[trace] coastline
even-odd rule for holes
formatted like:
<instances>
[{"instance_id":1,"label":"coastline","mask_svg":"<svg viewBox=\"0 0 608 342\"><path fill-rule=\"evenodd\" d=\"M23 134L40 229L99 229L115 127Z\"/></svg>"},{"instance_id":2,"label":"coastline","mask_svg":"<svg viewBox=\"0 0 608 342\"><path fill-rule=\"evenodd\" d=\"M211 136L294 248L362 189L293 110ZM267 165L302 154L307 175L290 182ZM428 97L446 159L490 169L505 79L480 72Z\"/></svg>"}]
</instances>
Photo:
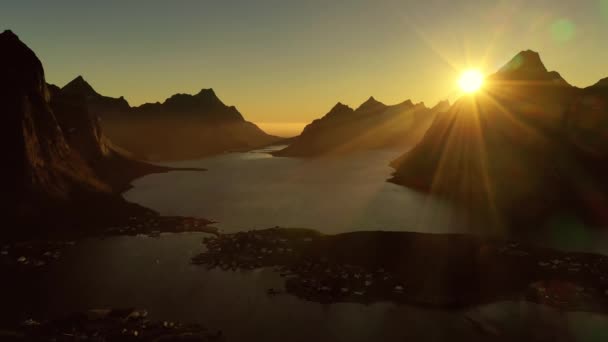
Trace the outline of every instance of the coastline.
<instances>
[{"instance_id":1,"label":"coastline","mask_svg":"<svg viewBox=\"0 0 608 342\"><path fill-rule=\"evenodd\" d=\"M193 258L192 263L208 267L234 271L268 267L273 268L285 278L285 289L268 289L269 296L284 292L309 301L324 303L351 302L367 304L380 301L444 308L461 308L504 300L523 300L547 305L568 311L608 312L608 279L602 275L608 273L608 257L598 254L565 252L523 244L513 241L485 240L475 236L452 234L432 234L401 232L359 232L325 235L313 230L275 228L264 230L243 232L204 239L208 250Z\"/></svg>"}]
</instances>

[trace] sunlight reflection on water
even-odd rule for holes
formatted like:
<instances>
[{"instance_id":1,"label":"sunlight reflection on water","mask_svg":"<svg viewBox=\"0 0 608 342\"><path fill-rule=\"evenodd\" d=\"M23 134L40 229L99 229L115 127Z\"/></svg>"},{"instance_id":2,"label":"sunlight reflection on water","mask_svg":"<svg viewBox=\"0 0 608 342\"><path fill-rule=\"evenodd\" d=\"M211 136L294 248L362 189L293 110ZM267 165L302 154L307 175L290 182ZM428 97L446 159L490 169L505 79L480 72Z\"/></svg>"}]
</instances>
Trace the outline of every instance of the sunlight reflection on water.
<instances>
[{"instance_id":1,"label":"sunlight reflection on water","mask_svg":"<svg viewBox=\"0 0 608 342\"><path fill-rule=\"evenodd\" d=\"M302 159L272 157L266 150L247 153L234 153L201 160L171 163L172 166L208 168L207 172L176 172L149 175L134 182L134 188L123 195L126 199L158 211L162 214L203 217L220 222L216 225L226 232L278 226L312 228L328 233L362 230L402 230L438 233L457 232L466 232L457 224L449 205L439 200L400 186L386 182L393 170L388 163L399 155L399 151L369 151L338 158Z\"/></svg>"}]
</instances>

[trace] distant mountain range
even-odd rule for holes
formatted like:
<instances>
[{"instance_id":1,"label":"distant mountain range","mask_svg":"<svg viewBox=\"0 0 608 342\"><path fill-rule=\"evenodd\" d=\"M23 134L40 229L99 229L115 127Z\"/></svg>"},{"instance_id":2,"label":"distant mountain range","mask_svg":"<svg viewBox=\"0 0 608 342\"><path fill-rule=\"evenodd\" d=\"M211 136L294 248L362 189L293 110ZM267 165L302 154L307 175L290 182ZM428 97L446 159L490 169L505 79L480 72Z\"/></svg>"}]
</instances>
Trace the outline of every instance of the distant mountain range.
<instances>
[{"instance_id":1,"label":"distant mountain range","mask_svg":"<svg viewBox=\"0 0 608 342\"><path fill-rule=\"evenodd\" d=\"M113 98L101 95L94 90L80 75L61 89L64 94L75 94L84 98L90 111L101 118L102 125L108 136L114 143L132 153L139 158L151 160L168 160L191 159L213 154L237 150L247 150L269 145L280 139L265 133L253 123L246 121L238 110L233 106L226 106L216 95L213 89L203 89L197 95L179 94L173 95L162 103L148 103L132 108L124 98Z\"/></svg>"},{"instance_id":2,"label":"distant mountain range","mask_svg":"<svg viewBox=\"0 0 608 342\"><path fill-rule=\"evenodd\" d=\"M119 195L128 187L131 180L151 172L161 172L167 169L131 160L116 150L103 134L97 117L88 111L84 99L62 92L59 88L46 85L43 66L35 54L10 31L4 31L0 37L0 111L3 115L0 127L0 146L4 160L0 173L3 189L1 210L8 229L18 221L22 225L36 221L33 227L49 231L48 224L40 224L41 220L52 217L68 220L78 217L104 218L147 210L126 202Z\"/></svg>"},{"instance_id":3,"label":"distant mountain range","mask_svg":"<svg viewBox=\"0 0 608 342\"><path fill-rule=\"evenodd\" d=\"M368 149L385 148L400 148L413 144L419 140L430 125L437 113L449 109L448 101L441 102L432 108L428 108L422 103L415 104L408 100L396 105L386 105L372 97L355 109L341 103L336 104L326 115L306 126L301 135L295 138L288 147L274 154L278 156L287 156L308 157L339 154Z\"/></svg>"},{"instance_id":4,"label":"distant mountain range","mask_svg":"<svg viewBox=\"0 0 608 342\"><path fill-rule=\"evenodd\" d=\"M605 176L608 171L608 83L605 79L590 87L582 89L571 86L556 72L547 70L536 52L524 50L494 74L488 77L483 90L472 96L463 96L445 113L439 115L418 145L392 164L396 167L393 182L424 190L448 198L470 211L468 217L472 220L482 220L494 227L504 226L526 228L532 224L540 227L561 224L571 216L580 222L604 225L608 223L608 182Z\"/></svg>"},{"instance_id":5,"label":"distant mountain range","mask_svg":"<svg viewBox=\"0 0 608 342\"><path fill-rule=\"evenodd\" d=\"M556 72L547 70L536 52L524 50L487 79L484 88L476 94L464 96L452 105L444 101L431 108L408 101L389 107L372 97L356 109L339 103L320 119L313 121L277 155L308 157L346 153L365 149L415 147L392 163L396 170L391 181L447 198L463 208L472 224L486 227L542 227L569 222L565 217L597 225L608 225L608 97L608 77L585 89L573 87ZM0 111L4 114L0 132L0 145L5 164L0 173L4 186L1 209L10 224L12 218L94 216L126 213L121 209L129 206L119 195L132 179L151 172L162 172L168 169L132 160L123 148L140 158L160 160L195 158L214 153L265 146L278 140L244 119L236 108L224 105L210 88L195 95L176 94L163 102L133 107L123 98L111 98L99 94L80 76L62 88L46 84L42 64L35 54L9 30L0 35ZM146 210L133 205L132 210Z\"/></svg>"}]
</instances>

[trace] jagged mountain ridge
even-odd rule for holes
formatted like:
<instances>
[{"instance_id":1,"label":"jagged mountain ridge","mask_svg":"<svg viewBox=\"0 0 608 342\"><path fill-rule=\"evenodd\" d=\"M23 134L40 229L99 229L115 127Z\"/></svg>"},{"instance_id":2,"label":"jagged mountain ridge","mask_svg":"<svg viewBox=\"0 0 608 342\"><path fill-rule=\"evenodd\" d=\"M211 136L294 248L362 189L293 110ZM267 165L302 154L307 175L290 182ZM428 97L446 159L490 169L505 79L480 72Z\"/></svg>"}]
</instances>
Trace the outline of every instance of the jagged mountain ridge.
<instances>
[{"instance_id":1,"label":"jagged mountain ridge","mask_svg":"<svg viewBox=\"0 0 608 342\"><path fill-rule=\"evenodd\" d=\"M245 121L240 112L233 106L227 106L218 98L213 89L202 89L199 93L194 95L182 94L176 94L168 98L162 103L147 103L133 109L133 115L159 116L161 117L165 115L182 116L213 122Z\"/></svg>"},{"instance_id":2,"label":"jagged mountain ridge","mask_svg":"<svg viewBox=\"0 0 608 342\"><path fill-rule=\"evenodd\" d=\"M606 184L599 175L607 170L608 138L605 133L608 129L608 89L597 85L583 89L570 86L557 72L547 71L537 52L523 51L514 57L507 65L488 77L483 90L476 95L462 97L446 113L439 115L422 140L417 146L392 164L396 167L393 182L430 192L448 198L468 212L468 219L483 221L480 226L510 228L536 224L537 228L550 224L558 213L574 213L580 220L605 221L606 206L598 204L606 202L603 194ZM590 203L592 197L598 202L595 209Z\"/></svg>"},{"instance_id":3,"label":"jagged mountain ridge","mask_svg":"<svg viewBox=\"0 0 608 342\"><path fill-rule=\"evenodd\" d=\"M80 75L60 89L61 93L66 96L79 97L84 98L91 112L98 116L102 113L120 114L129 112L131 107L124 97L114 98L102 95L93 89L93 87Z\"/></svg>"},{"instance_id":4,"label":"jagged mountain ridge","mask_svg":"<svg viewBox=\"0 0 608 342\"><path fill-rule=\"evenodd\" d=\"M428 108L422 103L414 104L410 99L399 104L389 106L377 101L373 96L355 109L338 102L327 114L306 126L300 136L296 137L288 147L275 154L279 156L292 156L307 157L346 153L369 149L393 147L403 147L413 143L419 139L430 124L437 113L450 107L448 102L442 102L432 108Z\"/></svg>"},{"instance_id":5,"label":"jagged mountain ridge","mask_svg":"<svg viewBox=\"0 0 608 342\"><path fill-rule=\"evenodd\" d=\"M86 98L89 109L102 119L101 123L110 139L139 158L154 160L170 160L198 158L203 156L235 150L246 150L268 145L280 139L267 134L254 124L245 120L236 107L226 105L218 98L213 89L203 89L195 95L183 94L176 94L168 98L164 102L148 103L135 107L130 107L124 98L111 98L100 95L80 76L63 87L62 92L83 94Z\"/></svg>"}]
</instances>

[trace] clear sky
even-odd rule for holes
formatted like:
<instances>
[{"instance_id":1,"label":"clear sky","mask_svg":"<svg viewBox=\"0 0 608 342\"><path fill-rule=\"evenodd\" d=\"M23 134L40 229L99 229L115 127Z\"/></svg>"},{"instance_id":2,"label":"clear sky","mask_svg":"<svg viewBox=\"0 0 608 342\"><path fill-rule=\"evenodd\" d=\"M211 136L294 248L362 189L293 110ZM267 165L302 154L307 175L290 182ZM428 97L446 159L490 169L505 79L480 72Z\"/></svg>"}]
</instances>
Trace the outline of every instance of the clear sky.
<instances>
[{"instance_id":1,"label":"clear sky","mask_svg":"<svg viewBox=\"0 0 608 342\"><path fill-rule=\"evenodd\" d=\"M438 100L455 97L457 75L464 69L474 66L490 73L521 50L531 49L538 51L549 69L558 71L571 83L578 86L587 86L608 75L608 0L485 0L365 1L351 0L319 1L264 0L220 1L127 1L3 0L0 6L0 23L7 29L11 29L36 52L43 62L49 83L62 85L81 74L102 94L115 97L124 96L132 105L160 101L175 93L195 93L204 88L213 88L225 104L236 105L246 118L278 132L282 124L297 127L323 115L338 101L356 106L372 95L387 105L409 99L434 105Z\"/></svg>"}]
</instances>

